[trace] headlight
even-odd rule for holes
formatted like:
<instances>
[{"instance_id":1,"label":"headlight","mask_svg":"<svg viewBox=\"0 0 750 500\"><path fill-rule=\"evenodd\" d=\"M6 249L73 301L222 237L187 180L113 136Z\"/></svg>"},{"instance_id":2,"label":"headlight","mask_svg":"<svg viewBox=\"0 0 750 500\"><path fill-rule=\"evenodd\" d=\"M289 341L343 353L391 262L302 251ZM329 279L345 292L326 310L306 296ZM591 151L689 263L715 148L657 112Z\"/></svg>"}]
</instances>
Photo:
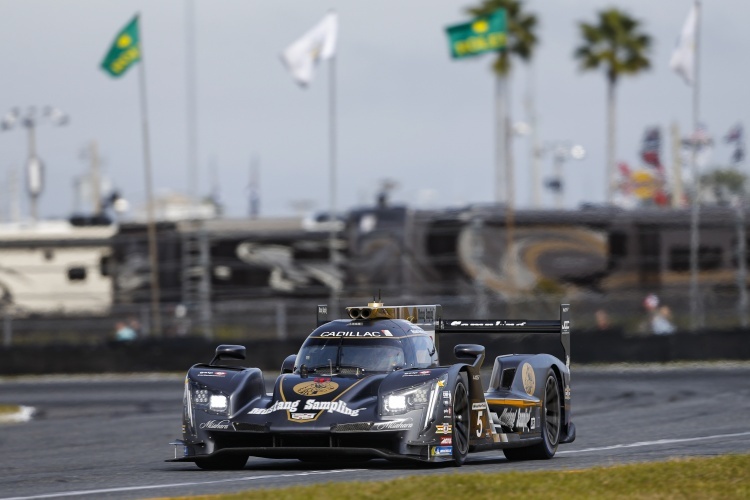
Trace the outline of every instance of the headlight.
<instances>
[{"instance_id":1,"label":"headlight","mask_svg":"<svg viewBox=\"0 0 750 500\"><path fill-rule=\"evenodd\" d=\"M402 414L415 409L424 408L427 404L432 384L423 384L423 385L387 394L383 397L383 414L390 415Z\"/></svg>"},{"instance_id":2,"label":"headlight","mask_svg":"<svg viewBox=\"0 0 750 500\"><path fill-rule=\"evenodd\" d=\"M204 406L208 401L209 395L209 391L205 389L199 389L194 391L194 396L193 400L196 406Z\"/></svg>"},{"instance_id":3,"label":"headlight","mask_svg":"<svg viewBox=\"0 0 750 500\"><path fill-rule=\"evenodd\" d=\"M437 380L431 380L423 384L385 394L382 399L382 415L397 415L406 413L413 410L427 408L428 418L433 413L439 389L445 384L445 375Z\"/></svg>"},{"instance_id":4,"label":"headlight","mask_svg":"<svg viewBox=\"0 0 750 500\"><path fill-rule=\"evenodd\" d=\"M191 384L192 388L191 395L192 404L193 408L203 410L212 413L223 415L228 414L228 397L220 391L210 389L194 381Z\"/></svg>"},{"instance_id":5,"label":"headlight","mask_svg":"<svg viewBox=\"0 0 750 500\"><path fill-rule=\"evenodd\" d=\"M222 394L211 394L209 402L209 409L214 411L223 412L227 411L227 397Z\"/></svg>"}]
</instances>

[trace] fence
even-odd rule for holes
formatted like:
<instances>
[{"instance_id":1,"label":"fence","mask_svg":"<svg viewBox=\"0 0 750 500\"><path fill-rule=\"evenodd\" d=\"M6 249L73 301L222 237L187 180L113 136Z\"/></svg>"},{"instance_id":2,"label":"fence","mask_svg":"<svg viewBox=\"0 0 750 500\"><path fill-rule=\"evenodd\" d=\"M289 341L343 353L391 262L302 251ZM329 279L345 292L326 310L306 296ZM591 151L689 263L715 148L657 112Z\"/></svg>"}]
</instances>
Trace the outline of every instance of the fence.
<instances>
[{"instance_id":1,"label":"fence","mask_svg":"<svg viewBox=\"0 0 750 500\"><path fill-rule=\"evenodd\" d=\"M152 332L150 305L114 306L104 314L92 315L49 314L45 315L15 316L6 311L2 316L2 338L4 347L27 345L98 345L117 342L117 329L126 325L133 329L140 339L202 338L219 342L245 342L251 340L303 340L315 326L317 304L329 303L330 317L344 317L344 307L364 304L373 299L361 296L346 299L304 298L251 299L212 303L209 323L201 324L199 312L187 310L182 304L164 304L159 311L163 332ZM628 336L650 335L651 331L643 300L650 290L640 289L625 293L604 295L589 292L565 295L559 294L529 294L510 301L503 301L481 289L461 295L421 296L397 296L394 290L383 296L387 305L408 304L442 304L444 317L530 319L552 319L557 317L559 304L564 302L572 304L574 330L595 330L604 325L597 325L597 315L606 314L609 329L617 330ZM702 330L728 330L740 325L739 316L748 312L738 311L736 297L705 289L702 298ZM672 320L678 331L688 331L690 322L687 293L676 293L661 298L662 303L670 307L673 315Z\"/></svg>"}]
</instances>

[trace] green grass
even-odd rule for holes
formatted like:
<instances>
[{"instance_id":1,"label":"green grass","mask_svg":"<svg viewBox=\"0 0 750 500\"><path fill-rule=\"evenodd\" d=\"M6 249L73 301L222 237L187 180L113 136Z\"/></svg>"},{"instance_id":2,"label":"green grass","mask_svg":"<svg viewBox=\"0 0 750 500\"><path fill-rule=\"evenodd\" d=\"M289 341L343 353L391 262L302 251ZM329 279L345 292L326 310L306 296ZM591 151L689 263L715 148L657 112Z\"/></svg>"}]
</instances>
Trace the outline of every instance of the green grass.
<instances>
[{"instance_id":1,"label":"green grass","mask_svg":"<svg viewBox=\"0 0 750 500\"><path fill-rule=\"evenodd\" d=\"M16 405L14 405L0 404L0 416L12 414L16 413L20 411L20 407Z\"/></svg>"},{"instance_id":2,"label":"green grass","mask_svg":"<svg viewBox=\"0 0 750 500\"><path fill-rule=\"evenodd\" d=\"M597 498L698 499L712 498L719 499L750 498L750 455L727 455L710 458L675 459L665 462L643 463L580 470L490 473L465 473L432 474L380 482L360 482L326 483L305 486L249 491L236 494L179 498L216 500L263 499L273 500L322 498L383 500L390 498L410 499L453 500L458 498L475 500L504 498L529 500L535 498L586 499Z\"/></svg>"},{"instance_id":3,"label":"green grass","mask_svg":"<svg viewBox=\"0 0 750 500\"><path fill-rule=\"evenodd\" d=\"M18 412L20 410L20 406L14 405L0 404L0 415L6 414L10 414Z\"/></svg>"}]
</instances>

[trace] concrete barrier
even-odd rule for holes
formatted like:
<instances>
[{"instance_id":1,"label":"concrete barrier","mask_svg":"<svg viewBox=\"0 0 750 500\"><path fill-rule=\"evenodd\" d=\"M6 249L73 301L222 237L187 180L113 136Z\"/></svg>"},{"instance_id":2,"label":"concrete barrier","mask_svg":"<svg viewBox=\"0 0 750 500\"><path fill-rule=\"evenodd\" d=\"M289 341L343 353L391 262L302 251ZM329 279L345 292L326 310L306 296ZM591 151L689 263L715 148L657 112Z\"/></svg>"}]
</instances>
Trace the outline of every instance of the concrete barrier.
<instances>
[{"instance_id":1,"label":"concrete barrier","mask_svg":"<svg viewBox=\"0 0 750 500\"><path fill-rule=\"evenodd\" d=\"M0 375L75 373L116 373L149 371L164 372L182 372L195 363L210 361L219 342L213 342L197 338L146 340L127 343L92 346L55 345L45 346L20 346L0 349ZM682 333L666 336L627 336L617 331L587 332L573 332L571 353L573 363L656 362L707 360L750 360L750 330L730 330ZM545 352L561 357L563 353L556 335L502 335L444 334L439 341L440 359L446 364L454 362L453 346L459 343L479 343L487 348L487 366L496 355L511 353L536 353ZM300 340L248 340L243 343L247 348L248 359L241 365L258 367L269 372L277 371L286 356L297 352L301 344Z\"/></svg>"}]
</instances>

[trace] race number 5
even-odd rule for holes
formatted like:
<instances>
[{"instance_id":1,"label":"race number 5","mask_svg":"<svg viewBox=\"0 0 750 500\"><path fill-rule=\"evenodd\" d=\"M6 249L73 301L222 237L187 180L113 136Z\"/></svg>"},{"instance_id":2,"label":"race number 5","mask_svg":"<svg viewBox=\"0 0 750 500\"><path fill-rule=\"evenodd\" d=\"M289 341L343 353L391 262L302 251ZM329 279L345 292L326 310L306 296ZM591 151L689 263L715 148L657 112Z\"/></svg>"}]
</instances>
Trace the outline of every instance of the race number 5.
<instances>
[{"instance_id":1,"label":"race number 5","mask_svg":"<svg viewBox=\"0 0 750 500\"><path fill-rule=\"evenodd\" d=\"M479 411L478 413L477 424L476 437L481 437L483 429L483 423L482 419L483 411Z\"/></svg>"}]
</instances>

